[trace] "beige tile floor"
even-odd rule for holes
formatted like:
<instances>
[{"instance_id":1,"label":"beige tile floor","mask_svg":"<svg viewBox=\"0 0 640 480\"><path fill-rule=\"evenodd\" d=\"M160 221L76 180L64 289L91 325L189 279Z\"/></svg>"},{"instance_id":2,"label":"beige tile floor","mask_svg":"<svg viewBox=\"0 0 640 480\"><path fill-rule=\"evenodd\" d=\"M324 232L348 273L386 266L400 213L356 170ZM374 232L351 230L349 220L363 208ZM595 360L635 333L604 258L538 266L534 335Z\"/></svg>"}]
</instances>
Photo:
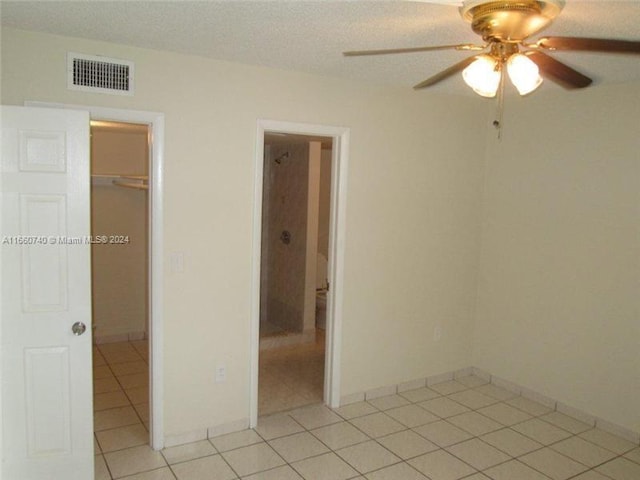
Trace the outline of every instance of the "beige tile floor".
<instances>
[{"instance_id":1,"label":"beige tile floor","mask_svg":"<svg viewBox=\"0 0 640 480\"><path fill-rule=\"evenodd\" d=\"M479 377L470 376L436 385L346 406L333 410L319 404L261 417L256 428L154 452L146 445L125 448L96 457L96 479L125 478L132 480L344 480L348 479L395 480L640 480L640 446L549 409L542 405L483 382Z\"/></svg>"},{"instance_id":2,"label":"beige tile floor","mask_svg":"<svg viewBox=\"0 0 640 480\"><path fill-rule=\"evenodd\" d=\"M95 480L118 478L129 472L125 465L140 452L149 451L149 388L148 341L140 341L122 342L94 345L93 350L94 420L94 442L96 470ZM149 469L163 465L156 462L163 457L159 454L151 454L148 462L143 465Z\"/></svg>"},{"instance_id":3,"label":"beige tile floor","mask_svg":"<svg viewBox=\"0 0 640 480\"><path fill-rule=\"evenodd\" d=\"M311 343L304 343L259 351L259 378L258 407L259 415L265 415L283 411L314 403L321 403L323 399L325 348L325 335L323 329L316 329L316 341Z\"/></svg>"}]
</instances>

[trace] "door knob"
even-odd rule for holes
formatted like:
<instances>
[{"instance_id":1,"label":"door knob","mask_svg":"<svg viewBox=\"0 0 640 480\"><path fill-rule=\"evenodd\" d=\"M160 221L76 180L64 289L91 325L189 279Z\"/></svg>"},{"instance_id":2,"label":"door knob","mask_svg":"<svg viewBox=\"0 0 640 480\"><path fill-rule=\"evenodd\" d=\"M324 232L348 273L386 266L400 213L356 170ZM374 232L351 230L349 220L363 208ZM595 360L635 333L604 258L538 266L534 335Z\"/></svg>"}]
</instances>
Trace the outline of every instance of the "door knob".
<instances>
[{"instance_id":1,"label":"door knob","mask_svg":"<svg viewBox=\"0 0 640 480\"><path fill-rule=\"evenodd\" d=\"M86 326L84 323L80 322L75 322L72 327L72 331L74 335L79 336L83 334L86 330Z\"/></svg>"}]
</instances>

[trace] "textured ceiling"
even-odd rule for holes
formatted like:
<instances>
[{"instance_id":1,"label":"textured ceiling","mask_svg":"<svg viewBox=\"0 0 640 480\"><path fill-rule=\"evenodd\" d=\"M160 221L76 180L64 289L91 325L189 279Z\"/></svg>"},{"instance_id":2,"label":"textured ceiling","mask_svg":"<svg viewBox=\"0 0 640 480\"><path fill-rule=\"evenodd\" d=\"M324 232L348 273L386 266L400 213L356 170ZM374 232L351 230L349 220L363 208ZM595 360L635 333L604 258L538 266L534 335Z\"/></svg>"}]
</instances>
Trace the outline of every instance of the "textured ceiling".
<instances>
[{"instance_id":1,"label":"textured ceiling","mask_svg":"<svg viewBox=\"0 0 640 480\"><path fill-rule=\"evenodd\" d=\"M57 34L185 53L238 62L347 78L382 84L410 87L467 56L468 52L450 51L349 58L342 57L341 51L477 42L478 38L461 18L454 0L394 1L145 1L2 1L0 2L2 25ZM550 35L583 36L640 40L640 1L588 0L567 0L563 12L543 34ZM556 52L554 56L594 79L595 84L640 81L640 55L608 55L578 52ZM466 94L470 92L458 74L433 88L441 91ZM544 88L560 88L547 81Z\"/></svg>"}]
</instances>

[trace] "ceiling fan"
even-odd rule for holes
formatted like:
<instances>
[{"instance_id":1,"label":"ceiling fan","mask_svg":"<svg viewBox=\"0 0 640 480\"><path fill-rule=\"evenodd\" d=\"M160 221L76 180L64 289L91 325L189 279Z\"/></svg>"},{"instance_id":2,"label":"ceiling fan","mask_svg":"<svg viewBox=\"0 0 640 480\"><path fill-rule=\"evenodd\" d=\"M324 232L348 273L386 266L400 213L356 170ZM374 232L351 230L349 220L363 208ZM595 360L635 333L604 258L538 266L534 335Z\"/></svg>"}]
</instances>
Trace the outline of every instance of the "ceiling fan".
<instances>
[{"instance_id":1,"label":"ceiling fan","mask_svg":"<svg viewBox=\"0 0 640 480\"><path fill-rule=\"evenodd\" d=\"M521 95L525 95L535 90L542 82L541 75L569 89L585 88L592 83L592 79L545 53L544 51L566 50L613 53L640 53L640 41L574 37L544 37L532 42L526 40L546 27L561 13L565 0L465 0L459 9L463 19L470 23L473 31L482 37L482 45L468 44L446 45L376 50L352 51L344 52L345 57L420 52L451 49L455 50L484 52L469 57L415 85L414 90L431 86L461 71L464 81L477 93L485 97L494 97L504 84L503 71L507 71L509 77ZM439 0L433 3L451 3Z\"/></svg>"}]
</instances>

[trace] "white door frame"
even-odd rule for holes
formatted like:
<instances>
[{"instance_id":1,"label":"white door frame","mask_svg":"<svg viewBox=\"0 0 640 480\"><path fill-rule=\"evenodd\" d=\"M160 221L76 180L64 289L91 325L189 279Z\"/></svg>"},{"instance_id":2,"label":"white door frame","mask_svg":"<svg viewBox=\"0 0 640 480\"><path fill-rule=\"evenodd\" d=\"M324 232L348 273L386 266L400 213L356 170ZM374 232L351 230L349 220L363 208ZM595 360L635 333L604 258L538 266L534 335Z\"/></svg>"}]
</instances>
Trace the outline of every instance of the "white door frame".
<instances>
[{"instance_id":1,"label":"white door frame","mask_svg":"<svg viewBox=\"0 0 640 480\"><path fill-rule=\"evenodd\" d=\"M250 369L250 428L257 426L258 412L259 340L260 308L260 269L261 263L264 143L265 132L272 132L329 137L333 138L329 238L328 279L330 283L330 293L327 299L327 321L324 392L324 402L334 409L340 404L340 366L344 265L348 158L349 156L349 128L259 119L257 123L254 188L251 302Z\"/></svg>"},{"instance_id":2,"label":"white door frame","mask_svg":"<svg viewBox=\"0 0 640 480\"><path fill-rule=\"evenodd\" d=\"M88 111L91 120L112 121L145 124L151 127L150 170L151 195L149 213L149 224L150 228L149 243L150 256L149 269L149 299L150 309L149 316L150 370L150 414L151 446L155 451L164 448L163 395L164 390L163 381L164 375L163 358L163 222L164 150L164 113L140 111L83 105L77 105L31 101L26 101L25 106L67 109Z\"/></svg>"}]
</instances>

